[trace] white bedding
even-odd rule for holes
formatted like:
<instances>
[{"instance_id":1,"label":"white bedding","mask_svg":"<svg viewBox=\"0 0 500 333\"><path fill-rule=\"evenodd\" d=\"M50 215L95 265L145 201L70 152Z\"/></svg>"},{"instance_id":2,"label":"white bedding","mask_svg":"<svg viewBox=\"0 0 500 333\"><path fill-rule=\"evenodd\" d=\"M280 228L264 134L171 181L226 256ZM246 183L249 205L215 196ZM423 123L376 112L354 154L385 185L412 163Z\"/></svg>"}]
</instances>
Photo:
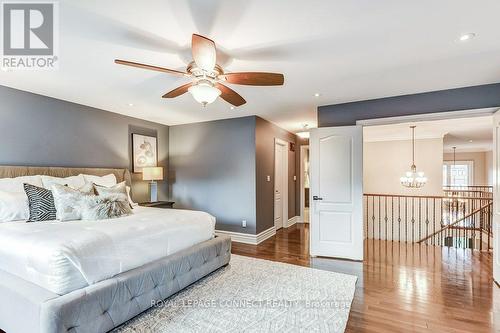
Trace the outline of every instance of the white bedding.
<instances>
[{"instance_id":1,"label":"white bedding","mask_svg":"<svg viewBox=\"0 0 500 333\"><path fill-rule=\"evenodd\" d=\"M133 215L115 219L96 221L46 222L26 223L22 221L0 223L0 269L23 278L57 294L64 294L106 279L128 270L138 267L196 244L213 238L215 226L215 218L207 213L197 211L136 207Z\"/></svg>"}]
</instances>

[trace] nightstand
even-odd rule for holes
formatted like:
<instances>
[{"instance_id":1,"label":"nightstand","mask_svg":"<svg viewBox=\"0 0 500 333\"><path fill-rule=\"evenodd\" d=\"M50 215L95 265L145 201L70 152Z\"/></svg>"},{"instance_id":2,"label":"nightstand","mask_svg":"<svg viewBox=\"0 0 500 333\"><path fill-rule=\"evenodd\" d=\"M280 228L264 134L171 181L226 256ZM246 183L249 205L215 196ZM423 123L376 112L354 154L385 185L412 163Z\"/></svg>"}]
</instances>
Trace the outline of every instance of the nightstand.
<instances>
[{"instance_id":1,"label":"nightstand","mask_svg":"<svg viewBox=\"0 0 500 333\"><path fill-rule=\"evenodd\" d=\"M145 207L164 208L173 208L173 206L175 202L171 201L159 201L155 202L147 202L139 203L139 205Z\"/></svg>"}]
</instances>

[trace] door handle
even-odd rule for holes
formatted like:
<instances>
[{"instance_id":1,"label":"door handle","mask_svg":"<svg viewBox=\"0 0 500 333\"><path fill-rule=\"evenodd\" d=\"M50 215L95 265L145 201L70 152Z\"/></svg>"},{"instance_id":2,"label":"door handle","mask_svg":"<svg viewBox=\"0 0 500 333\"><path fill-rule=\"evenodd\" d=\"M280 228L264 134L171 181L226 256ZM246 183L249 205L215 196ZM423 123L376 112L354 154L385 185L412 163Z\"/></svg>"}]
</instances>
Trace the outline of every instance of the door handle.
<instances>
[{"instance_id":1,"label":"door handle","mask_svg":"<svg viewBox=\"0 0 500 333\"><path fill-rule=\"evenodd\" d=\"M313 200L323 200L323 198L317 196L313 196Z\"/></svg>"}]
</instances>

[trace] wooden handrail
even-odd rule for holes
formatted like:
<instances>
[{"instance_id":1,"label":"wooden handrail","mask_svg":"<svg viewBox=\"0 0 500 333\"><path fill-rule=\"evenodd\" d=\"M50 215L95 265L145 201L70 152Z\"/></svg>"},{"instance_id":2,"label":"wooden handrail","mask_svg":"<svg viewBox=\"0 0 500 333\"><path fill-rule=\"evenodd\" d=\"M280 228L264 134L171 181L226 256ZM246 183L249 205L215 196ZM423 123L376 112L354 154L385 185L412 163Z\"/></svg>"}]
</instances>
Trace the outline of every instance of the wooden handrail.
<instances>
[{"instance_id":1,"label":"wooden handrail","mask_svg":"<svg viewBox=\"0 0 500 333\"><path fill-rule=\"evenodd\" d=\"M462 199L479 200L492 201L492 198L488 197L464 197L442 196L427 196L411 195L391 194L387 194L369 193L365 193L362 195L366 196L383 197L395 197L414 198L418 198L439 199Z\"/></svg>"},{"instance_id":2,"label":"wooden handrail","mask_svg":"<svg viewBox=\"0 0 500 333\"><path fill-rule=\"evenodd\" d=\"M488 208L493 203L489 203L485 205L484 205L463 217L441 229L433 233L418 241L417 243L420 243L446 230L447 230L458 223L463 221L486 208Z\"/></svg>"},{"instance_id":3,"label":"wooden handrail","mask_svg":"<svg viewBox=\"0 0 500 333\"><path fill-rule=\"evenodd\" d=\"M443 191L448 192L462 192L479 193L485 193L492 194L492 192L488 191L475 190L471 190L455 189L443 189Z\"/></svg>"},{"instance_id":4,"label":"wooden handrail","mask_svg":"<svg viewBox=\"0 0 500 333\"><path fill-rule=\"evenodd\" d=\"M443 187L454 188L452 187L467 188L493 188L493 185L468 185L464 186L448 185L443 185Z\"/></svg>"}]
</instances>

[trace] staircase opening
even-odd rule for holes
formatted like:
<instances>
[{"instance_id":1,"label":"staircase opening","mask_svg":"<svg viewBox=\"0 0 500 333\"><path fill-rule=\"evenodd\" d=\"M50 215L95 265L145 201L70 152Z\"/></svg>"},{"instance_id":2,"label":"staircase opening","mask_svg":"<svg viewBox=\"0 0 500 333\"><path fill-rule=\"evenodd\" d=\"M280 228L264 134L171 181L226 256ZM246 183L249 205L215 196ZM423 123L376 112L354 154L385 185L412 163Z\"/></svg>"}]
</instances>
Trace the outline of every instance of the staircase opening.
<instances>
[{"instance_id":1,"label":"staircase opening","mask_svg":"<svg viewBox=\"0 0 500 333\"><path fill-rule=\"evenodd\" d=\"M427 246L450 247L473 251L492 251L493 244L492 219L493 206L492 115L482 115L469 118L443 119L368 126L364 126L364 228L365 242L396 242L418 246ZM415 163L419 171L424 172L428 182L422 187L416 188L402 186L400 178L412 165L412 143L409 130L410 126L416 126L415 139Z\"/></svg>"}]
</instances>

